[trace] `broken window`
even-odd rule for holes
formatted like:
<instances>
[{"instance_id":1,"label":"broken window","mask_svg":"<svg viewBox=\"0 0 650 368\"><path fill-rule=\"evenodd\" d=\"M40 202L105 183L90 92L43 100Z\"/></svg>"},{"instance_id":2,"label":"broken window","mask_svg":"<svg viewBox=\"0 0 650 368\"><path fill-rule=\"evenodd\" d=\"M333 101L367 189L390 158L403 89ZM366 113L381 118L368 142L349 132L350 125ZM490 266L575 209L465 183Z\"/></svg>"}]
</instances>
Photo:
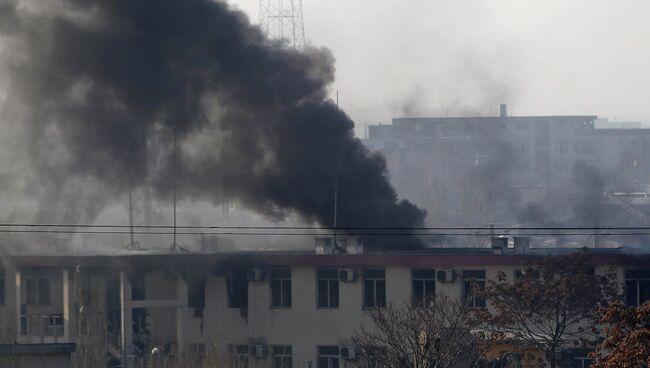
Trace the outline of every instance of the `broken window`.
<instances>
[{"instance_id":1,"label":"broken window","mask_svg":"<svg viewBox=\"0 0 650 368\"><path fill-rule=\"evenodd\" d=\"M206 281L205 277L198 277L200 278L191 279L188 283L188 307L193 308L201 309L205 308L205 291Z\"/></svg>"},{"instance_id":2,"label":"broken window","mask_svg":"<svg viewBox=\"0 0 650 368\"><path fill-rule=\"evenodd\" d=\"M246 270L242 268L229 272L226 277L228 304L229 308L247 309L248 305L248 282Z\"/></svg>"}]
</instances>

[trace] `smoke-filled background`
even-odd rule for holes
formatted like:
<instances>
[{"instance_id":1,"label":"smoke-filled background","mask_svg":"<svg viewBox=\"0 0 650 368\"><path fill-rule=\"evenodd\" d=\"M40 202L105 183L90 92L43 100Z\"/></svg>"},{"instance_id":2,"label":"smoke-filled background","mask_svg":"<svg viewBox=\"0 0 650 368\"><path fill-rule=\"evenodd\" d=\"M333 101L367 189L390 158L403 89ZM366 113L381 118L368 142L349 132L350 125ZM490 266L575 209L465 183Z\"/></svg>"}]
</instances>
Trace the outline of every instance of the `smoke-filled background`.
<instances>
[{"instance_id":1,"label":"smoke-filled background","mask_svg":"<svg viewBox=\"0 0 650 368\"><path fill-rule=\"evenodd\" d=\"M333 226L335 188L338 194L337 225L341 227L421 227L425 213L407 201L400 201L388 180L384 157L367 150L353 134L354 122L328 98L328 87L334 79L334 58L327 49L309 48L304 52L292 51L266 39L242 13L229 9L225 3L206 0L113 2L109 1L2 1L0 20L3 41L1 70L7 86L1 117L12 137L7 136L5 150L20 157L29 175L3 177L7 187L21 188L26 196L36 200L36 223L92 223L105 208L141 186L151 186L156 199L168 202L176 185L179 197L218 204L232 200L271 219L280 220L294 213L308 223ZM418 246L415 238L402 237L399 246ZM377 241L368 246L385 247Z\"/></svg>"},{"instance_id":2,"label":"smoke-filled background","mask_svg":"<svg viewBox=\"0 0 650 368\"><path fill-rule=\"evenodd\" d=\"M423 140L399 142L398 150L369 139L364 143L388 155L389 173L378 155L363 148L353 136L367 137L369 125L399 117L434 116L497 116L499 103L507 103L511 115L587 114L641 120L650 118L644 92L650 80L643 67L650 59L645 43L650 35L643 16L647 3L624 0L614 10L607 1L540 2L463 0L414 2L361 0L347 3L304 0L307 39L314 45L326 45L332 52L311 46L301 54L268 42L241 12L230 10L223 2L204 1L116 4L106 1L76 1L0 0L0 128L0 196L3 220L9 222L129 224L129 212L135 214L135 224L171 224L171 191L178 186L179 225L332 225L334 192L338 186L338 226L420 226L424 214L404 202L400 204L385 178L398 188L397 195L429 210L426 225L638 226L648 224L644 199L626 211L608 193L648 192L640 158L648 154L640 137L636 146L631 133L615 145L628 148L615 153L606 139L594 139L611 162L607 165L575 155L572 136L566 136L572 159L564 164L563 182L522 182L525 161L521 136L486 127L462 169L431 170L431 160L443 164L464 160L449 146L432 141L430 150L418 150ZM247 245L312 245L308 238L275 236L239 238ZM230 0L230 6L239 7L256 21L258 0ZM339 90L341 107L358 122L357 126L329 100ZM97 244L124 244L128 239L102 236ZM127 211L129 192L133 195L135 211ZM177 164L173 158L174 134L178 144ZM168 236L156 240L162 248L171 241ZM408 150L420 151L425 159L409 156ZM477 132L460 129L457 135L470 136ZM385 246L394 246L399 238L392 238ZM557 162L544 163L553 171ZM142 201L150 206L141 214Z\"/></svg>"}]
</instances>

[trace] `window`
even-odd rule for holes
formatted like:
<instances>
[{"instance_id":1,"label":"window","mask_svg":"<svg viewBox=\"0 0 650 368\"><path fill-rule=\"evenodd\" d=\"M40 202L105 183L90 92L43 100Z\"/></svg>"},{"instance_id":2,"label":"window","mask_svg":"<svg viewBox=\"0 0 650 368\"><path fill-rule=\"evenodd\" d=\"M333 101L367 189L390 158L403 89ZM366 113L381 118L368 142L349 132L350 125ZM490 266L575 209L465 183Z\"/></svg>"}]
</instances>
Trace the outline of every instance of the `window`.
<instances>
[{"instance_id":1,"label":"window","mask_svg":"<svg viewBox=\"0 0 650 368\"><path fill-rule=\"evenodd\" d=\"M200 309L205 308L205 293L206 279L203 277L191 280L188 284L188 307L193 308Z\"/></svg>"},{"instance_id":2,"label":"window","mask_svg":"<svg viewBox=\"0 0 650 368\"><path fill-rule=\"evenodd\" d=\"M291 269L276 269L271 271L271 306L274 308L291 308Z\"/></svg>"},{"instance_id":3,"label":"window","mask_svg":"<svg viewBox=\"0 0 650 368\"><path fill-rule=\"evenodd\" d=\"M5 305L5 271L1 269L0 270L0 306L3 305Z\"/></svg>"},{"instance_id":4,"label":"window","mask_svg":"<svg viewBox=\"0 0 650 368\"><path fill-rule=\"evenodd\" d=\"M229 272L226 276L228 307L231 308L248 309L248 280L247 278L246 269L237 269L237 270Z\"/></svg>"},{"instance_id":5,"label":"window","mask_svg":"<svg viewBox=\"0 0 650 368\"><path fill-rule=\"evenodd\" d=\"M273 368L292 368L292 346L272 346L273 362Z\"/></svg>"},{"instance_id":6,"label":"window","mask_svg":"<svg viewBox=\"0 0 650 368\"><path fill-rule=\"evenodd\" d=\"M145 280L144 275L137 275L131 277L131 300L145 300Z\"/></svg>"},{"instance_id":7,"label":"window","mask_svg":"<svg viewBox=\"0 0 650 368\"><path fill-rule=\"evenodd\" d=\"M50 303L50 285L49 278L29 278L26 280L27 302L28 305L45 305Z\"/></svg>"},{"instance_id":8,"label":"window","mask_svg":"<svg viewBox=\"0 0 650 368\"><path fill-rule=\"evenodd\" d=\"M205 344L199 344L201 343L197 344L189 344L189 353L190 363L194 366L202 366L205 360Z\"/></svg>"},{"instance_id":9,"label":"window","mask_svg":"<svg viewBox=\"0 0 650 368\"><path fill-rule=\"evenodd\" d=\"M384 269L370 269L363 271L363 295L364 293L363 305L365 308L384 307L386 303L385 274Z\"/></svg>"},{"instance_id":10,"label":"window","mask_svg":"<svg viewBox=\"0 0 650 368\"><path fill-rule=\"evenodd\" d=\"M486 274L484 270L463 270L464 290L464 297L466 302L468 302L471 307L476 308L485 308L486 304L485 299L475 296L473 290L473 283L477 283L480 289L484 289L486 282Z\"/></svg>"},{"instance_id":11,"label":"window","mask_svg":"<svg viewBox=\"0 0 650 368\"><path fill-rule=\"evenodd\" d=\"M236 345L234 348L234 360L233 364L235 368L245 368L248 366L249 354L249 345Z\"/></svg>"},{"instance_id":12,"label":"window","mask_svg":"<svg viewBox=\"0 0 650 368\"><path fill-rule=\"evenodd\" d=\"M555 153L557 154L561 154L563 155L568 153L568 143L566 142L558 142L556 143L555 144Z\"/></svg>"},{"instance_id":13,"label":"window","mask_svg":"<svg viewBox=\"0 0 650 368\"><path fill-rule=\"evenodd\" d=\"M318 368L339 368L339 359L340 361L339 352L339 346L319 346L318 349Z\"/></svg>"},{"instance_id":14,"label":"window","mask_svg":"<svg viewBox=\"0 0 650 368\"><path fill-rule=\"evenodd\" d=\"M571 366L573 368L586 368L590 367L591 361L589 358L585 357L575 357L572 359Z\"/></svg>"},{"instance_id":15,"label":"window","mask_svg":"<svg viewBox=\"0 0 650 368\"><path fill-rule=\"evenodd\" d=\"M640 306L641 304L650 299L650 269L645 269L641 270L625 270L625 277L626 299L626 305L632 307Z\"/></svg>"},{"instance_id":16,"label":"window","mask_svg":"<svg viewBox=\"0 0 650 368\"><path fill-rule=\"evenodd\" d=\"M421 269L417 270L412 270L412 294L414 302L420 302L433 299L435 295L435 284L436 280L435 275L435 270L431 269Z\"/></svg>"},{"instance_id":17,"label":"window","mask_svg":"<svg viewBox=\"0 0 650 368\"><path fill-rule=\"evenodd\" d=\"M317 287L318 297L317 304L319 308L339 308L339 282L337 269L321 269L317 271Z\"/></svg>"},{"instance_id":18,"label":"window","mask_svg":"<svg viewBox=\"0 0 650 368\"><path fill-rule=\"evenodd\" d=\"M63 320L63 315L59 314L55 314L53 315L44 316L45 322L46 323L45 336L63 336L63 327L64 329Z\"/></svg>"}]
</instances>

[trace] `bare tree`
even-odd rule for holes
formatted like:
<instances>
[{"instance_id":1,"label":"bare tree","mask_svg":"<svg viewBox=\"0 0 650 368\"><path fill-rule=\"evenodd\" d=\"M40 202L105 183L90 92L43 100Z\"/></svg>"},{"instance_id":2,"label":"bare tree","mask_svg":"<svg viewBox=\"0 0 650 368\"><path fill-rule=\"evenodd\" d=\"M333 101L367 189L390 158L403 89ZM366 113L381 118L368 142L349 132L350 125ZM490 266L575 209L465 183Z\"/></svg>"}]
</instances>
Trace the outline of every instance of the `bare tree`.
<instances>
[{"instance_id":1,"label":"bare tree","mask_svg":"<svg viewBox=\"0 0 650 368\"><path fill-rule=\"evenodd\" d=\"M491 308L483 311L484 320L488 326L494 327L495 335L500 335L504 339L521 346L535 347L544 353L552 368L557 367L559 350L569 346L576 347L591 347L599 337L598 331L593 325L597 317L596 307L605 305L611 300L617 297L618 286L615 273L611 271L603 275L595 275L594 270L589 264L587 257L583 252L564 256L546 257L534 262L519 273L512 283L508 281L505 273L501 272L497 280L490 280L484 291L476 290L477 294L484 297L490 304Z\"/></svg>"},{"instance_id":2,"label":"bare tree","mask_svg":"<svg viewBox=\"0 0 650 368\"><path fill-rule=\"evenodd\" d=\"M367 312L374 325L368 328L363 327L355 333L353 340L359 351L359 356L371 365L377 364L383 366L395 368L431 368L482 367L481 353L482 347L481 342L471 332L478 324L471 309L441 295L425 302L407 302L401 306L389 305L384 308L372 309Z\"/></svg>"}]
</instances>

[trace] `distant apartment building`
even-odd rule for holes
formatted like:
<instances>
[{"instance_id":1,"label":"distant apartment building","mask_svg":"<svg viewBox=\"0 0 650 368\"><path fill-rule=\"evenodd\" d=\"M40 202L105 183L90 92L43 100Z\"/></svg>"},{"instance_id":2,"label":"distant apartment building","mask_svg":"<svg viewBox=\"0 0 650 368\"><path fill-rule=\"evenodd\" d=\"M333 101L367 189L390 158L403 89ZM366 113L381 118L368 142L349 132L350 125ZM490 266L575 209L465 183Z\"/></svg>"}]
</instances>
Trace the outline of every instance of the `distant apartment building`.
<instances>
[{"instance_id":1,"label":"distant apartment building","mask_svg":"<svg viewBox=\"0 0 650 368\"><path fill-rule=\"evenodd\" d=\"M356 358L351 338L361 325L369 325L366 310L442 293L458 301L470 301L475 308L486 308L486 301L474 296L467 280L473 279L482 285L503 270L509 278L540 253L531 249L432 249L419 253L375 254L348 247L344 254L331 254L321 247L315 252L188 253L105 256L11 256L3 258L0 294L2 330L0 356L3 367L70 367L73 361L100 362L95 366L124 367L149 367L163 360L170 368L174 362L184 367L221 367L318 368L363 367L365 363ZM636 305L650 299L650 255L627 255L622 249L590 249L589 260L598 274L614 265L626 292L627 304ZM566 350L572 365L582 362L586 357L583 351Z\"/></svg>"},{"instance_id":2,"label":"distant apartment building","mask_svg":"<svg viewBox=\"0 0 650 368\"><path fill-rule=\"evenodd\" d=\"M391 178L401 196L410 199L429 210L431 221L435 224L468 223L485 197L490 197L490 185L498 186L500 190L513 192L520 198L540 200L551 190L559 188L568 191L573 190L576 171L583 167L592 167L609 179L616 177L611 183L622 192L646 193L650 184L650 129L635 128L595 129L597 117L592 115L568 116L508 116L506 106L501 106L501 116L474 117L394 118L391 124L369 126L366 144L369 148L382 152L386 157Z\"/></svg>"}]
</instances>

